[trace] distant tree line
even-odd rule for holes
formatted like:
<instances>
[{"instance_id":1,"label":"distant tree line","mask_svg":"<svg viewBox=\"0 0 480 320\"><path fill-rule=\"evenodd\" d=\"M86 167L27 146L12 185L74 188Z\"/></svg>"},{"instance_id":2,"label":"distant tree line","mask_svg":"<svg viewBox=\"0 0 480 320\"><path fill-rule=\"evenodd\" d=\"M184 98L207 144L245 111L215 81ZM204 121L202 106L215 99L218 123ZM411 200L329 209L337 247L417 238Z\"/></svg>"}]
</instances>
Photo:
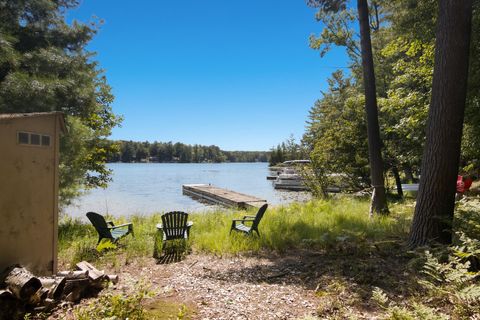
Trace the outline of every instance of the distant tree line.
<instances>
[{"instance_id":1,"label":"distant tree line","mask_svg":"<svg viewBox=\"0 0 480 320\"><path fill-rule=\"evenodd\" d=\"M268 162L269 153L260 151L222 151L219 147L214 145L209 146L197 145L189 145L181 143L163 142L154 142L116 141L119 147L119 151L113 154L108 158L108 162L156 162L167 163L176 162L180 163L229 162Z\"/></svg>"},{"instance_id":2,"label":"distant tree line","mask_svg":"<svg viewBox=\"0 0 480 320\"><path fill-rule=\"evenodd\" d=\"M295 139L292 134L288 139L274 147L270 148L270 156L269 161L270 167L283 162L290 160L294 160L309 159L309 154L308 150L301 145L296 143Z\"/></svg>"}]
</instances>

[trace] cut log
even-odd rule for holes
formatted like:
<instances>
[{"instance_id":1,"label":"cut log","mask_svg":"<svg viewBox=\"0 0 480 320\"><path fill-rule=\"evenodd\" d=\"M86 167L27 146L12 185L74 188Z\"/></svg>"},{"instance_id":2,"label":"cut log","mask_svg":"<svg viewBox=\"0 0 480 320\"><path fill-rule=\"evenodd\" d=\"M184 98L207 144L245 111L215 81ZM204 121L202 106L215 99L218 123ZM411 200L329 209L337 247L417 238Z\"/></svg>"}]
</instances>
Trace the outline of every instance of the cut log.
<instances>
[{"instance_id":1,"label":"cut log","mask_svg":"<svg viewBox=\"0 0 480 320\"><path fill-rule=\"evenodd\" d=\"M35 307L34 310L35 313L43 313L47 311L48 310L47 306L38 306L40 307Z\"/></svg>"},{"instance_id":2,"label":"cut log","mask_svg":"<svg viewBox=\"0 0 480 320\"><path fill-rule=\"evenodd\" d=\"M28 301L28 304L32 306L36 306L40 304L47 298L48 294L48 289L41 287L37 292L30 297Z\"/></svg>"},{"instance_id":3,"label":"cut log","mask_svg":"<svg viewBox=\"0 0 480 320\"><path fill-rule=\"evenodd\" d=\"M89 274L89 271L87 270L81 270L77 271L62 271L57 273L57 276L66 278L67 280L78 279L83 279L88 278Z\"/></svg>"},{"instance_id":4,"label":"cut log","mask_svg":"<svg viewBox=\"0 0 480 320\"><path fill-rule=\"evenodd\" d=\"M64 277L55 277L51 278L47 277L42 277L40 278L39 278L41 282L43 287L48 290L48 298L57 300L60 299L63 293L66 282L66 278Z\"/></svg>"},{"instance_id":5,"label":"cut log","mask_svg":"<svg viewBox=\"0 0 480 320\"><path fill-rule=\"evenodd\" d=\"M14 298L14 296L10 290L6 289L0 289L0 299L7 299Z\"/></svg>"},{"instance_id":6,"label":"cut log","mask_svg":"<svg viewBox=\"0 0 480 320\"><path fill-rule=\"evenodd\" d=\"M6 270L5 283L8 289L13 293L15 297L23 301L27 301L40 289L42 285L40 280L36 277L31 274L27 269L17 266L12 266Z\"/></svg>"},{"instance_id":7,"label":"cut log","mask_svg":"<svg viewBox=\"0 0 480 320\"><path fill-rule=\"evenodd\" d=\"M63 291L64 296L66 296L66 300L71 302L75 302L79 300L82 296L85 289L89 287L91 284L90 280L87 278L83 279L81 279L67 280Z\"/></svg>"},{"instance_id":8,"label":"cut log","mask_svg":"<svg viewBox=\"0 0 480 320\"><path fill-rule=\"evenodd\" d=\"M76 264L77 269L84 271L88 271L89 278L93 281L102 280L105 275L104 271L101 271L97 269L92 265L86 261L82 261Z\"/></svg>"},{"instance_id":9,"label":"cut log","mask_svg":"<svg viewBox=\"0 0 480 320\"><path fill-rule=\"evenodd\" d=\"M46 298L44 302L43 302L45 306L50 307L56 306L55 305L55 300L48 298L47 299Z\"/></svg>"},{"instance_id":10,"label":"cut log","mask_svg":"<svg viewBox=\"0 0 480 320\"><path fill-rule=\"evenodd\" d=\"M119 276L117 275L107 275L108 280L114 284L117 284L119 280Z\"/></svg>"},{"instance_id":11,"label":"cut log","mask_svg":"<svg viewBox=\"0 0 480 320\"><path fill-rule=\"evenodd\" d=\"M65 298L66 301L71 302L75 302L81 299L81 295L79 291L77 290L69 293Z\"/></svg>"},{"instance_id":12,"label":"cut log","mask_svg":"<svg viewBox=\"0 0 480 320\"><path fill-rule=\"evenodd\" d=\"M56 304L55 300L47 298L41 302L41 305L34 308L34 310L36 313L43 312L48 312L53 309L56 305Z\"/></svg>"}]
</instances>

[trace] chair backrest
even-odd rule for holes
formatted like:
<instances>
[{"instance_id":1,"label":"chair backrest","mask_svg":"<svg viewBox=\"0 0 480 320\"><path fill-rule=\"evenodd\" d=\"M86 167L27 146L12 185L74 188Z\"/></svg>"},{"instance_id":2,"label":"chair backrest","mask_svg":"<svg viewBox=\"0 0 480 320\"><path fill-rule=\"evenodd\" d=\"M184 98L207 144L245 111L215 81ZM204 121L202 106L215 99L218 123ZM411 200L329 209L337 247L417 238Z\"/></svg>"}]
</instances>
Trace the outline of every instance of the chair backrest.
<instances>
[{"instance_id":1,"label":"chair backrest","mask_svg":"<svg viewBox=\"0 0 480 320\"><path fill-rule=\"evenodd\" d=\"M87 217L95 228L99 235L103 238L112 238L112 236L107 224L103 216L97 213L93 212L89 212L85 215L87 215Z\"/></svg>"},{"instance_id":2,"label":"chair backrest","mask_svg":"<svg viewBox=\"0 0 480 320\"><path fill-rule=\"evenodd\" d=\"M268 204L264 204L258 211L252 224L251 230L256 230L260 221L262 218L268 206Z\"/></svg>"},{"instance_id":3,"label":"chair backrest","mask_svg":"<svg viewBox=\"0 0 480 320\"><path fill-rule=\"evenodd\" d=\"M169 212L161 216L162 222L163 230L166 240L181 239L185 238L185 236L187 229L187 224L188 214L184 212L176 211L172 211L174 212Z\"/></svg>"}]
</instances>

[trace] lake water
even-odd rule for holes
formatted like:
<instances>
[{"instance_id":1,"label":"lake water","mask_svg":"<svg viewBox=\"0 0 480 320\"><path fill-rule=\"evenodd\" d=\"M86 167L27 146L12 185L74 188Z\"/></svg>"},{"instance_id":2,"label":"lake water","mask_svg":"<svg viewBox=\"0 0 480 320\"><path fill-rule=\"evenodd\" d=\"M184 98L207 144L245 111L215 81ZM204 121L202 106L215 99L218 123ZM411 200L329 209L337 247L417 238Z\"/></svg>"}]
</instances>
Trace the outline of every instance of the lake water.
<instances>
[{"instance_id":1,"label":"lake water","mask_svg":"<svg viewBox=\"0 0 480 320\"><path fill-rule=\"evenodd\" d=\"M294 201L303 201L309 199L309 194L302 192L294 192L274 189L271 181L266 180L266 176L270 174L267 163L231 163L207 164L120 163L108 164L108 168L113 170L113 180L106 189L94 189L76 201L75 205L65 208L64 213L74 217L84 217L86 212L91 211L110 214L114 216L137 214L147 214L177 210L189 212L195 212L208 210L214 207L200 203L187 196L182 195L182 185L202 183L232 190L251 195L267 200L270 205L284 204Z\"/></svg>"}]
</instances>

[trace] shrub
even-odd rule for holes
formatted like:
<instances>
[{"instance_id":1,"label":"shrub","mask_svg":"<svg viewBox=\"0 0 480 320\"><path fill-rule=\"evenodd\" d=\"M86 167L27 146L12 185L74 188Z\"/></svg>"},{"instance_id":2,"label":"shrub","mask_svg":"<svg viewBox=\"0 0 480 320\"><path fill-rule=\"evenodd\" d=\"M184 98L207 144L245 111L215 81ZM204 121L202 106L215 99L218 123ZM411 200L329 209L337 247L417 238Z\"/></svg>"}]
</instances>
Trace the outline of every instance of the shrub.
<instances>
[{"instance_id":1,"label":"shrub","mask_svg":"<svg viewBox=\"0 0 480 320\"><path fill-rule=\"evenodd\" d=\"M74 314L78 320L105 319L119 319L142 320L149 319L145 312L142 303L146 298L153 294L140 286L133 295L126 296L119 294L114 294L108 291L97 300L91 302L85 306L77 306L74 310Z\"/></svg>"}]
</instances>

